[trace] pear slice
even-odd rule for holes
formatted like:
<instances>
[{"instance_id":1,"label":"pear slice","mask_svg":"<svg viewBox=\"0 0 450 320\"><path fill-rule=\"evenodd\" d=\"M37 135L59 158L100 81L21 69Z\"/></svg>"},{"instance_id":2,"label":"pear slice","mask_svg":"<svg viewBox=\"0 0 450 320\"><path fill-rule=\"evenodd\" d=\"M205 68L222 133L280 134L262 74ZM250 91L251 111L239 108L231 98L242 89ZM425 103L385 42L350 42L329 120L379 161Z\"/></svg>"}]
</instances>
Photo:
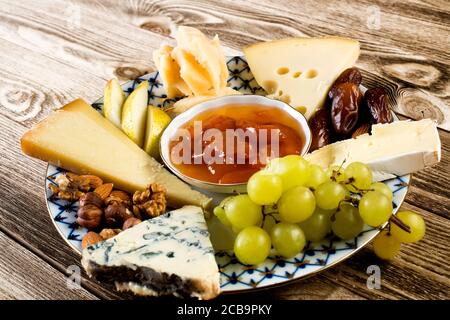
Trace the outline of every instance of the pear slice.
<instances>
[{"instance_id":1,"label":"pear slice","mask_svg":"<svg viewBox=\"0 0 450 320\"><path fill-rule=\"evenodd\" d=\"M146 122L148 98L148 91L149 85L148 81L144 81L140 83L128 97L125 102L123 107L121 125L122 129L127 136L139 146L142 148L144 142Z\"/></svg>"},{"instance_id":2,"label":"pear slice","mask_svg":"<svg viewBox=\"0 0 450 320\"><path fill-rule=\"evenodd\" d=\"M104 98L103 113L105 117L117 127L121 129L122 107L125 100L125 94L117 79L113 78L107 82L104 92Z\"/></svg>"},{"instance_id":3,"label":"pear slice","mask_svg":"<svg viewBox=\"0 0 450 320\"><path fill-rule=\"evenodd\" d=\"M144 145L144 149L149 155L158 160L160 159L159 144L160 138L163 132L167 126L171 121L171 117L165 112L161 109L157 107L149 105L148 107L146 133Z\"/></svg>"}]
</instances>

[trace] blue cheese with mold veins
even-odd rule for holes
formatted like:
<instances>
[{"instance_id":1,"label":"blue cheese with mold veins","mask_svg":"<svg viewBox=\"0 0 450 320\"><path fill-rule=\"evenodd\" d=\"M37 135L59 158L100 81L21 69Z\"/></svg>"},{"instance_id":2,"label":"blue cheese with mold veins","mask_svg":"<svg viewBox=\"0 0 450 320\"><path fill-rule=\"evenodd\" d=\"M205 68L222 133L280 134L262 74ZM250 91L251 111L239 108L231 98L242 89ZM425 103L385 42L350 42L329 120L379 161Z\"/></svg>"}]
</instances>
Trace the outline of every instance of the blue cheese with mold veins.
<instances>
[{"instance_id":1,"label":"blue cheese with mold veins","mask_svg":"<svg viewBox=\"0 0 450 320\"><path fill-rule=\"evenodd\" d=\"M209 299L218 295L220 290L218 267L214 257L214 253L201 207L187 206L180 209L169 212L163 215L143 222L125 231L114 237L86 248L82 251L82 264L89 275L105 282L114 282L118 290L129 290L140 295L149 295L156 296L169 294L182 297L197 297L201 299Z\"/></svg>"}]
</instances>

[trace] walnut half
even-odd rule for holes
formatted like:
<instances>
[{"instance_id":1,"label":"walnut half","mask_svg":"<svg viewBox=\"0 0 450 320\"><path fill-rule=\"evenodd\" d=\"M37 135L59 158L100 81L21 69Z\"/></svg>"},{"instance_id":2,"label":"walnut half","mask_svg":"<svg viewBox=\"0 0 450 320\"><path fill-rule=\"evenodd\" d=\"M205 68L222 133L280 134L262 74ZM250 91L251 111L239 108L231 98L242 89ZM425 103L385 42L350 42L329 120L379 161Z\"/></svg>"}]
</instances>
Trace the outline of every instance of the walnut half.
<instances>
[{"instance_id":1,"label":"walnut half","mask_svg":"<svg viewBox=\"0 0 450 320\"><path fill-rule=\"evenodd\" d=\"M137 218L143 220L156 217L160 215L165 213L167 204L167 200L166 191L161 185L155 183L150 185L143 191L136 191L133 196L132 200L133 204L133 212Z\"/></svg>"}]
</instances>

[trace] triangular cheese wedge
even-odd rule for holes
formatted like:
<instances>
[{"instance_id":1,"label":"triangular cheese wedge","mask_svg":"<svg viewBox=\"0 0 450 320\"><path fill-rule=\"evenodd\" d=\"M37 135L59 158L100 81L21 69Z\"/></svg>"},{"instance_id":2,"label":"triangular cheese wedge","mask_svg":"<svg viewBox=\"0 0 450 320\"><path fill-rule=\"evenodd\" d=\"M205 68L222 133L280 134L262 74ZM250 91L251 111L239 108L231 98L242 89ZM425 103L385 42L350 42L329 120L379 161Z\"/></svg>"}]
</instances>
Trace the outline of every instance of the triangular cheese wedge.
<instances>
[{"instance_id":1,"label":"triangular cheese wedge","mask_svg":"<svg viewBox=\"0 0 450 320\"><path fill-rule=\"evenodd\" d=\"M21 141L22 151L26 154L79 174L92 174L101 177L104 181L113 182L115 187L132 193L139 190L144 190L150 183L157 183L165 187L167 191L169 206L178 207L188 204L207 207L211 199L190 187L168 171L160 164L132 141L119 129L84 101L78 99L61 108L23 135Z\"/></svg>"},{"instance_id":2,"label":"triangular cheese wedge","mask_svg":"<svg viewBox=\"0 0 450 320\"><path fill-rule=\"evenodd\" d=\"M220 290L219 271L214 256L214 252L201 208L192 206L188 206L145 221L107 240L85 248L82 253L82 264L89 275L107 282L114 282L118 290L129 290L139 295L173 295L181 297L197 297L201 299L211 299L218 295Z\"/></svg>"},{"instance_id":3,"label":"triangular cheese wedge","mask_svg":"<svg viewBox=\"0 0 450 320\"><path fill-rule=\"evenodd\" d=\"M441 157L441 144L436 124L433 120L428 119L424 119L419 121L398 121L387 124L381 124L373 125L371 134L364 134L352 139L343 140L323 147L305 156L308 161L326 168L332 165L343 165L343 168L350 163L357 161L365 163L373 170L373 181L380 181L415 172L438 163Z\"/></svg>"},{"instance_id":4,"label":"triangular cheese wedge","mask_svg":"<svg viewBox=\"0 0 450 320\"><path fill-rule=\"evenodd\" d=\"M316 109L322 105L331 86L341 72L355 63L359 55L359 42L355 40L333 37L323 38L292 38L259 43L247 47L243 50L250 68L258 84L266 90L270 97L284 101L301 112L309 119Z\"/></svg>"}]
</instances>

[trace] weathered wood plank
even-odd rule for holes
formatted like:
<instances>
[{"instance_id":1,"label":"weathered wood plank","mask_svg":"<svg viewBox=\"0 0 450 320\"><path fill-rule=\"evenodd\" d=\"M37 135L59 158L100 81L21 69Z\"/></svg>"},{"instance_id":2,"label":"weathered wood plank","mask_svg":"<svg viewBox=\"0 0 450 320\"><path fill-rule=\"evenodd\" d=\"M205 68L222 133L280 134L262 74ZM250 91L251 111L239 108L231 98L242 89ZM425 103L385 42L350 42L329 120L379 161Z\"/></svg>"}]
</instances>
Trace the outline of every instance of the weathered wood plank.
<instances>
[{"instance_id":1,"label":"weathered wood plank","mask_svg":"<svg viewBox=\"0 0 450 320\"><path fill-rule=\"evenodd\" d=\"M56 270L31 252L23 247L0 231L0 254L2 257L0 264L0 299L56 299L60 300L71 299L96 299L98 298L81 287L69 287L67 284L67 278L63 274Z\"/></svg>"},{"instance_id":2,"label":"weathered wood plank","mask_svg":"<svg viewBox=\"0 0 450 320\"><path fill-rule=\"evenodd\" d=\"M426 221L427 231L423 240L415 244L403 244L400 254L393 260L389 262L384 261L376 257L370 246L365 248L348 260L323 274L328 279L340 286L353 290L368 299L450 299L450 270L449 266L450 260L447 247L450 240L450 236L447 231L450 227L450 221L404 202L400 210L410 210L420 213ZM367 268L372 265L378 265L381 271L381 290L369 289L366 284L368 279Z\"/></svg>"},{"instance_id":3,"label":"weathered wood plank","mask_svg":"<svg viewBox=\"0 0 450 320\"><path fill-rule=\"evenodd\" d=\"M68 274L67 268L72 265L80 266L80 256L76 253L63 241L53 225L47 211L44 194L44 173L47 165L42 162L29 159L21 154L18 140L25 128L1 115L0 116L0 127L4 132L0 137L0 157L2 164L2 178L0 182L1 198L9 201L2 201L0 208L0 230L33 252L63 274ZM120 295L116 293L112 286L103 286L89 279L83 274L82 285L104 299L111 299L120 297L126 298L131 296L124 294Z\"/></svg>"},{"instance_id":4,"label":"weathered wood plank","mask_svg":"<svg viewBox=\"0 0 450 320\"><path fill-rule=\"evenodd\" d=\"M40 6L11 15L20 8L31 6L27 1L20 5L6 1L4 6L2 38L23 47L59 60L106 79L114 74L124 77L134 77L154 69L150 56L151 51L159 46L164 36L172 36L177 25L183 24L197 26L210 35L218 33L226 46L240 51L242 46L252 42L290 36L317 36L330 34L358 38L362 45L362 56L357 64L378 78L378 85L382 84L391 89L391 96L398 101L394 106L396 111L415 119L426 117L435 118L443 129L450 130L448 60L449 45L448 8L441 4L421 8L415 16L410 4L401 1L391 6L365 1L360 2L344 1L319 2L315 1L286 1L271 3L256 1L225 3L221 1L210 1L199 3L172 1L158 2L138 1L129 7L118 6L116 2L101 2L81 1L68 7L65 2L57 1L50 4L42 1ZM380 10L380 26L372 26L370 18L371 10ZM101 11L105 16L99 20L97 13ZM386 33L395 34L395 37L385 37ZM414 21L415 28L408 27ZM432 29L434 37L429 37ZM444 41L434 41L435 37Z\"/></svg>"},{"instance_id":5,"label":"weathered wood plank","mask_svg":"<svg viewBox=\"0 0 450 320\"><path fill-rule=\"evenodd\" d=\"M449 219L450 217L450 190L448 186L450 186L450 133L440 130L440 135L442 147L442 155L441 162L436 165L435 166L413 174L412 178L406 199L406 202L413 204L422 209Z\"/></svg>"},{"instance_id":6,"label":"weathered wood plank","mask_svg":"<svg viewBox=\"0 0 450 320\"><path fill-rule=\"evenodd\" d=\"M164 41L172 41L176 25L192 25L211 35L218 33L228 53L239 52L244 45L258 41L291 36L318 36L331 34L356 38L362 42L362 53L357 65L364 70L364 84L370 87L382 85L387 88L396 111L414 119L429 117L436 119L442 128L450 129L449 107L450 9L447 1L397 1L393 3L382 1L312 1L270 1L260 0L238 1L126 1L40 1L38 5L32 0L16 1L0 0L0 130L0 155L1 165L0 196L5 199L0 206L0 230L59 272L63 278L68 265L79 264L79 258L60 238L48 217L43 196L44 163L24 157L20 151L18 141L23 132L62 104L81 96L91 103L101 95L105 81L115 75L124 81L154 70L150 53ZM439 165L414 175L404 206L423 213L427 221L428 231L425 240L415 245L404 246L401 255L391 263L380 263L368 247L349 260L318 276L280 288L254 294L286 299L323 298L349 299L370 298L449 298L448 239L447 233L450 214L450 133L441 131L443 158ZM112 288L83 277L83 287L103 298L129 298L129 295L116 294ZM382 269L382 290L369 290L366 286L366 267L372 263L379 264ZM11 298L28 296L27 290L13 288L0 293ZM376 8L380 9L380 29L369 18ZM41 279L46 287L52 285L51 280Z\"/></svg>"}]
</instances>

